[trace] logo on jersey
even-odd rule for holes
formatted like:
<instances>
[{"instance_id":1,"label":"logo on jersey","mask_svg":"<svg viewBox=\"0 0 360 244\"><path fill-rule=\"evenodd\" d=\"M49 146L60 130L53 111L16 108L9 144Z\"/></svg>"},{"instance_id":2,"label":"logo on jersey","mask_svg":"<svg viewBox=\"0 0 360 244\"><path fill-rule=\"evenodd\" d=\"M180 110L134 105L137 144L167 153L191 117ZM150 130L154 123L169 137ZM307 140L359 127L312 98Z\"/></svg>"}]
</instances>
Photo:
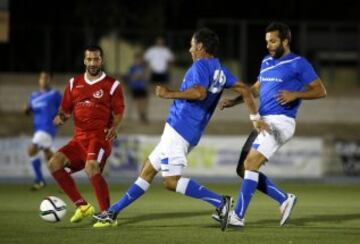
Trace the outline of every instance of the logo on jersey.
<instances>
[{"instance_id":1,"label":"logo on jersey","mask_svg":"<svg viewBox=\"0 0 360 244\"><path fill-rule=\"evenodd\" d=\"M266 77L260 76L260 82L282 82L284 81L280 78L274 77Z\"/></svg>"},{"instance_id":2,"label":"logo on jersey","mask_svg":"<svg viewBox=\"0 0 360 244\"><path fill-rule=\"evenodd\" d=\"M95 98L99 98L98 99L102 97L104 94L103 90L101 89L93 93L93 97Z\"/></svg>"}]
</instances>

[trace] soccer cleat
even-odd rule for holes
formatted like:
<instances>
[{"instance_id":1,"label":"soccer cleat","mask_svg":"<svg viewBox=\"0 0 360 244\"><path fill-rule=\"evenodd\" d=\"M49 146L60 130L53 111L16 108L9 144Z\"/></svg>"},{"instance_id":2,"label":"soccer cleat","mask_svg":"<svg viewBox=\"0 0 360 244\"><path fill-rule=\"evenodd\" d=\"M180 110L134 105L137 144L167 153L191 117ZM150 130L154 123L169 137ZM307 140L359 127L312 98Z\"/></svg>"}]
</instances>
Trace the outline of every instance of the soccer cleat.
<instances>
[{"instance_id":1,"label":"soccer cleat","mask_svg":"<svg viewBox=\"0 0 360 244\"><path fill-rule=\"evenodd\" d=\"M293 194L288 194L288 198L281 204L280 208L281 218L280 222L280 226L284 226L287 222L289 219L293 209L296 203L297 199L297 197Z\"/></svg>"},{"instance_id":2,"label":"soccer cleat","mask_svg":"<svg viewBox=\"0 0 360 244\"><path fill-rule=\"evenodd\" d=\"M230 215L229 218L228 225L232 227L242 227L246 224L244 224L245 220L244 218L242 219L233 211L228 215Z\"/></svg>"},{"instance_id":3,"label":"soccer cleat","mask_svg":"<svg viewBox=\"0 0 360 244\"><path fill-rule=\"evenodd\" d=\"M242 227L246 224L244 224L244 219L242 219L238 216L237 215L233 210L232 212L228 214L230 215L229 218L228 225L232 227ZM220 223L220 215L219 217L218 213L214 213L211 218Z\"/></svg>"},{"instance_id":4,"label":"soccer cleat","mask_svg":"<svg viewBox=\"0 0 360 244\"><path fill-rule=\"evenodd\" d=\"M229 218L229 213L233 203L232 197L228 196L223 196L223 202L220 207L216 210L220 218L220 222L221 230L224 231L227 229Z\"/></svg>"},{"instance_id":5,"label":"soccer cleat","mask_svg":"<svg viewBox=\"0 0 360 244\"><path fill-rule=\"evenodd\" d=\"M104 211L101 213L92 215L94 216L92 217L98 221L93 225L94 228L113 227L117 226L117 213L109 211Z\"/></svg>"},{"instance_id":6,"label":"soccer cleat","mask_svg":"<svg viewBox=\"0 0 360 244\"><path fill-rule=\"evenodd\" d=\"M45 187L46 185L45 181L41 181L39 182L35 182L30 189L32 191L37 191Z\"/></svg>"},{"instance_id":7,"label":"soccer cleat","mask_svg":"<svg viewBox=\"0 0 360 244\"><path fill-rule=\"evenodd\" d=\"M79 222L86 217L93 215L95 213L95 209L94 208L91 204L87 203L86 205L82 205L77 208L73 216L71 217L70 222L73 223L77 223Z\"/></svg>"},{"instance_id":8,"label":"soccer cleat","mask_svg":"<svg viewBox=\"0 0 360 244\"><path fill-rule=\"evenodd\" d=\"M220 223L221 221L220 217L217 211L213 214L211 215L213 216L211 216L214 221L215 219L215 221Z\"/></svg>"}]
</instances>

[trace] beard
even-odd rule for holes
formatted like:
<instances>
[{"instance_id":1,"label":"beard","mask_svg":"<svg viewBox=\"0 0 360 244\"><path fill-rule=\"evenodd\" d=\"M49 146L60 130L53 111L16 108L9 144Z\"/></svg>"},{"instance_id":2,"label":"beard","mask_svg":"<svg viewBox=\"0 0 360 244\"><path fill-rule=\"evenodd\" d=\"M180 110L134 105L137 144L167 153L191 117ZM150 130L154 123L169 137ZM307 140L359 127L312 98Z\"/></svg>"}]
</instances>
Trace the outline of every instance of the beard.
<instances>
[{"instance_id":1,"label":"beard","mask_svg":"<svg viewBox=\"0 0 360 244\"><path fill-rule=\"evenodd\" d=\"M101 71L101 68L97 67L87 67L87 72L92 76L98 76Z\"/></svg>"},{"instance_id":2,"label":"beard","mask_svg":"<svg viewBox=\"0 0 360 244\"><path fill-rule=\"evenodd\" d=\"M285 52L285 50L283 46L280 46L274 50L274 54L273 55L269 54L274 58L277 59L283 56Z\"/></svg>"}]
</instances>

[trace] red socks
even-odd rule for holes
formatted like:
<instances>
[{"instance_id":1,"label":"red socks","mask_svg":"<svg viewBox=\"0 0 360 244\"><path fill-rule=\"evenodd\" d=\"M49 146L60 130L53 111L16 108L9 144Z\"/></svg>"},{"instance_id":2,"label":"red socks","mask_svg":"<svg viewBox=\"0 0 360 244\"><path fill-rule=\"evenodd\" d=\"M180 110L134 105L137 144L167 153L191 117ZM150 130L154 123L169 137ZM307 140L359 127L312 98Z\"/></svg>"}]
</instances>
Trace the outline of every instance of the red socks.
<instances>
[{"instance_id":1,"label":"red socks","mask_svg":"<svg viewBox=\"0 0 360 244\"><path fill-rule=\"evenodd\" d=\"M74 203L76 206L85 205L88 203L83 199L78 190L73 179L68 172L67 173L64 169L60 169L52 173L53 178L56 180L58 184L61 188L68 196Z\"/></svg>"},{"instance_id":2,"label":"red socks","mask_svg":"<svg viewBox=\"0 0 360 244\"><path fill-rule=\"evenodd\" d=\"M109 208L110 204L109 192L107 183L106 182L102 175L99 173L90 178L90 180L94 189L97 199L99 206L101 211L107 210Z\"/></svg>"}]
</instances>

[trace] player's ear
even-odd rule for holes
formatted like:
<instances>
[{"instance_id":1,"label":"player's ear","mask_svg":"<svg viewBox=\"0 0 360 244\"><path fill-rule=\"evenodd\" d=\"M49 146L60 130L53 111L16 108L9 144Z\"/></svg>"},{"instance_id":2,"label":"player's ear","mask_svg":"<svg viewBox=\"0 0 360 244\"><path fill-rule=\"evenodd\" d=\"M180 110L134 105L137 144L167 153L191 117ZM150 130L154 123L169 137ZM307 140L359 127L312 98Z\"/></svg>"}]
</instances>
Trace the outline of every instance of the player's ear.
<instances>
[{"instance_id":1,"label":"player's ear","mask_svg":"<svg viewBox=\"0 0 360 244\"><path fill-rule=\"evenodd\" d=\"M196 47L197 51L199 51L203 49L203 43L199 42L201 43L198 43Z\"/></svg>"},{"instance_id":2,"label":"player's ear","mask_svg":"<svg viewBox=\"0 0 360 244\"><path fill-rule=\"evenodd\" d=\"M282 42L284 46L289 46L289 40L288 39L284 39Z\"/></svg>"}]
</instances>

